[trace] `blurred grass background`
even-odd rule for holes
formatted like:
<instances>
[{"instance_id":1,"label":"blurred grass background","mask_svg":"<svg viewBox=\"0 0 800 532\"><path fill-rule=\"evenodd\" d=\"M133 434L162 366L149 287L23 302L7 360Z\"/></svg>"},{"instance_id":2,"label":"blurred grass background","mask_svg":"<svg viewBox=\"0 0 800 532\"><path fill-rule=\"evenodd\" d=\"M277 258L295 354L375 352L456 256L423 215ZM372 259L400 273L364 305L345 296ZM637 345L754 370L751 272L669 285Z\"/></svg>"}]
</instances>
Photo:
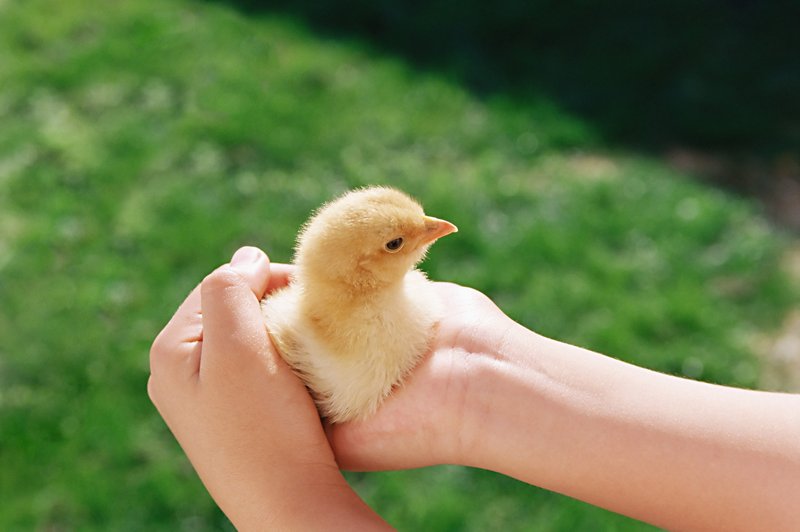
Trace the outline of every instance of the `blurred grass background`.
<instances>
[{"instance_id":1,"label":"blurred grass background","mask_svg":"<svg viewBox=\"0 0 800 532\"><path fill-rule=\"evenodd\" d=\"M508 80L500 74L553 67L569 49L557 46L524 64L510 58L497 71L490 65L505 51L469 55L470 39L458 46L458 26L482 36L480 23L463 20L443 32L452 55L436 49L435 13L413 20L420 50L432 50L427 62L380 32L331 31L336 22L299 6L179 1L125 0L99 5L83 0L0 0L0 502L0 530L230 530L146 396L148 345L192 286L242 244L259 245L277 261L289 261L296 229L319 203L349 188L375 182L395 185L419 197L430 213L456 222L460 234L439 243L423 266L434 278L467 284L488 293L511 317L540 332L661 371L732 385L757 387L764 367L753 346L774 332L797 301L799 291L781 265L794 237L768 222L763 208L753 200L708 185L666 163L652 147L663 141L780 153L794 149L797 100L769 100L797 82L796 72L780 69L769 86L731 67L731 80L750 78L756 100L741 102L711 83L702 94L722 111L742 104L760 133L717 121L736 114L687 115L679 101L609 78L595 95L621 90L620 101L605 109L606 95L587 102L557 96L570 77L544 76L554 90L532 90L526 77ZM373 507L402 530L651 530L646 525L487 472L447 466L415 471L349 475L349 479ZM497 34L516 12L500 10L485 26ZM653 41L667 48L674 33L659 25ZM372 8L355 2L352 14L367 16ZM600 27L582 45L603 42ZM644 54L631 71L659 58ZM662 138L657 120L671 116ZM595 64L590 55L574 72ZM726 72L713 54L706 60ZM392 2L376 4L392 14ZM551 20L568 17L564 7Z\"/></svg>"}]
</instances>

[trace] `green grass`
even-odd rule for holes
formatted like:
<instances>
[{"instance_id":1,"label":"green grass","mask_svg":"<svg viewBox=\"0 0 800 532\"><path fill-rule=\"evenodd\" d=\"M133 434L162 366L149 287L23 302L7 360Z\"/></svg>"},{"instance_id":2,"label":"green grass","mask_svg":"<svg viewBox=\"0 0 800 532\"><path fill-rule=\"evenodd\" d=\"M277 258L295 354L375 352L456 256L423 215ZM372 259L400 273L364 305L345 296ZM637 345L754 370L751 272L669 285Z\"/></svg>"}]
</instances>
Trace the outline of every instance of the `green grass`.
<instances>
[{"instance_id":1,"label":"green grass","mask_svg":"<svg viewBox=\"0 0 800 532\"><path fill-rule=\"evenodd\" d=\"M361 43L319 37L299 23L284 17L247 17L226 7L186 1L125 0L98 6L87 1L0 1L0 501L0 530L209 530L229 528L147 399L148 345L192 285L244 243L260 245L276 260L289 261L295 232L313 207L345 189L369 183L392 183L419 197L431 214L453 220L461 232L437 244L424 266L434 278L471 285L491 295L510 316L544 334L584 345L654 369L735 385L756 386L760 370L750 339L774 326L796 296L777 266L785 241L748 202L708 188L650 158L606 146L598 132L545 99L518 102L509 96L480 100L443 75L418 71ZM408 530L650 530L646 525L487 472L449 467L348 477L368 501L397 527Z\"/></svg>"}]
</instances>

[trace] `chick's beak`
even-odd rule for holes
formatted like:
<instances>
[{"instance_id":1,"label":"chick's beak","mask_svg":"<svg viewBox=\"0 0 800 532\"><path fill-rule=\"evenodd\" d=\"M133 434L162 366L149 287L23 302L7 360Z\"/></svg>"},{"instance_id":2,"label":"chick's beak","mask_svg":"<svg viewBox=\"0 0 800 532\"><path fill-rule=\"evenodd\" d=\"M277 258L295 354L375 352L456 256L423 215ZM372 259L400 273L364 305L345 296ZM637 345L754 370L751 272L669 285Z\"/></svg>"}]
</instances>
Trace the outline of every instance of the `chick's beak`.
<instances>
[{"instance_id":1,"label":"chick's beak","mask_svg":"<svg viewBox=\"0 0 800 532\"><path fill-rule=\"evenodd\" d=\"M455 225L448 221L428 216L424 216L425 224L425 233L423 237L423 244L431 243L439 238L458 231L457 227Z\"/></svg>"}]
</instances>

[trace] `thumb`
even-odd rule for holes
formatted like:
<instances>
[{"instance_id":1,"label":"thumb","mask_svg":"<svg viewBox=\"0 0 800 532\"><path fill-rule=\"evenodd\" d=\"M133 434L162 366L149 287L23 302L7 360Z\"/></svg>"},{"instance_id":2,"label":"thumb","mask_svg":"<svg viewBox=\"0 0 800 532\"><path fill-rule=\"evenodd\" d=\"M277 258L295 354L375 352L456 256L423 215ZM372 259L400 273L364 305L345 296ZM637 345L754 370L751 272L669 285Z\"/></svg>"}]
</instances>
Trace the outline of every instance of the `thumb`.
<instances>
[{"instance_id":1,"label":"thumb","mask_svg":"<svg viewBox=\"0 0 800 532\"><path fill-rule=\"evenodd\" d=\"M240 274L255 295L260 300L264 295L270 280L270 261L266 254L258 248L250 246L246 246L237 250L232 257L230 263L230 267Z\"/></svg>"},{"instance_id":2,"label":"thumb","mask_svg":"<svg viewBox=\"0 0 800 532\"><path fill-rule=\"evenodd\" d=\"M247 247L239 250L234 254L230 264L222 266L207 276L201 284L201 297L203 344L200 367L201 375L211 367L221 364L230 359L240 359L239 355L247 353L262 353L269 343L260 308L259 300L265 291L269 281L269 261L266 255L256 248Z\"/></svg>"}]
</instances>

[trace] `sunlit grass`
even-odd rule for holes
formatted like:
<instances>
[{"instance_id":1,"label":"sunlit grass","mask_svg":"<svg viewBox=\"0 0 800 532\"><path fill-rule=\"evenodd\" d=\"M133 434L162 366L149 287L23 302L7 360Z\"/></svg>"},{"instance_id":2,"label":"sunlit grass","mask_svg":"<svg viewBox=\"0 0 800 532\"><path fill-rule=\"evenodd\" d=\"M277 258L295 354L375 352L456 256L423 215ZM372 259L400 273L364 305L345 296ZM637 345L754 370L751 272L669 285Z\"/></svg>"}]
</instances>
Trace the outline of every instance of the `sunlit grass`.
<instances>
[{"instance_id":1,"label":"sunlit grass","mask_svg":"<svg viewBox=\"0 0 800 532\"><path fill-rule=\"evenodd\" d=\"M468 284L488 293L514 318L544 334L585 345L652 368L718 382L755 386L760 368L748 345L751 334L773 325L793 298L777 267L783 241L748 203L698 184L650 159L606 148L594 130L535 94L525 103L499 97L481 101L444 77L416 71L359 43L319 38L295 21L277 17L248 18L227 8L192 2L119 1L98 7L88 1L0 1L0 307L0 529L209 530L227 526L148 400L145 392L148 344L192 285L242 244L257 244L279 261L289 261L295 232L313 207L345 189L369 183L392 183L419 197L432 214L454 220L461 232L437 244L424 266L434 278ZM453 530L643 530L649 527L487 472L447 467L418 471L350 476L368 501L400 529Z\"/></svg>"}]
</instances>

